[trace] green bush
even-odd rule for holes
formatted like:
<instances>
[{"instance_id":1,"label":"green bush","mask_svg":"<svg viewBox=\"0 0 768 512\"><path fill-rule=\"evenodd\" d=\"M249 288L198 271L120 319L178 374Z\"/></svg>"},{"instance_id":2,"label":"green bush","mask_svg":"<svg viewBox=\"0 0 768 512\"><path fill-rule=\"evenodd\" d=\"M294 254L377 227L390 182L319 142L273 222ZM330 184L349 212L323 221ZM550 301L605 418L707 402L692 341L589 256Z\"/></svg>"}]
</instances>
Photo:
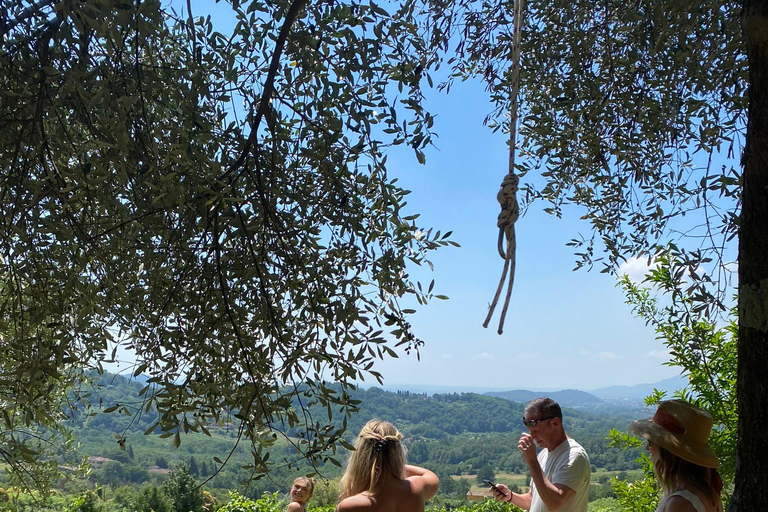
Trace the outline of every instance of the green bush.
<instances>
[{"instance_id":1,"label":"green bush","mask_svg":"<svg viewBox=\"0 0 768 512\"><path fill-rule=\"evenodd\" d=\"M186 464L181 464L171 471L167 479L163 484L163 491L170 502L173 512L201 512L203 507L204 502L202 491L198 485L196 480L193 476L189 474L189 470Z\"/></svg>"},{"instance_id":2,"label":"green bush","mask_svg":"<svg viewBox=\"0 0 768 512\"><path fill-rule=\"evenodd\" d=\"M229 501L217 510L220 512L284 512L286 503L277 498L277 493L271 494L266 493L256 500L252 500L234 491L229 491Z\"/></svg>"},{"instance_id":3,"label":"green bush","mask_svg":"<svg viewBox=\"0 0 768 512\"><path fill-rule=\"evenodd\" d=\"M93 491L88 490L80 496L76 497L71 505L65 510L68 512L98 512L102 510L100 499Z\"/></svg>"},{"instance_id":4,"label":"green bush","mask_svg":"<svg viewBox=\"0 0 768 512\"><path fill-rule=\"evenodd\" d=\"M312 510L319 510L320 507L331 506L335 508L335 505L338 504L340 491L339 488L339 482L335 480L319 480L316 484L309 506Z\"/></svg>"},{"instance_id":5,"label":"green bush","mask_svg":"<svg viewBox=\"0 0 768 512\"><path fill-rule=\"evenodd\" d=\"M336 504L316 505L314 506L310 503L307 508L307 512L334 512L336 508Z\"/></svg>"},{"instance_id":6,"label":"green bush","mask_svg":"<svg viewBox=\"0 0 768 512\"><path fill-rule=\"evenodd\" d=\"M149 486L144 488L143 488L136 500L135 505L136 512L173 512L171 504L168 498L161 491L157 486Z\"/></svg>"},{"instance_id":7,"label":"green bush","mask_svg":"<svg viewBox=\"0 0 768 512\"><path fill-rule=\"evenodd\" d=\"M621 507L618 501L614 498L607 497L609 498L601 498L593 501L589 503L588 508L588 512L623 512Z\"/></svg>"},{"instance_id":8,"label":"green bush","mask_svg":"<svg viewBox=\"0 0 768 512\"><path fill-rule=\"evenodd\" d=\"M487 498L482 501L483 502L457 506L453 511L458 512L522 512L522 509L507 503L503 503L493 499ZM425 512L443 512L447 509L440 507L428 506Z\"/></svg>"}]
</instances>

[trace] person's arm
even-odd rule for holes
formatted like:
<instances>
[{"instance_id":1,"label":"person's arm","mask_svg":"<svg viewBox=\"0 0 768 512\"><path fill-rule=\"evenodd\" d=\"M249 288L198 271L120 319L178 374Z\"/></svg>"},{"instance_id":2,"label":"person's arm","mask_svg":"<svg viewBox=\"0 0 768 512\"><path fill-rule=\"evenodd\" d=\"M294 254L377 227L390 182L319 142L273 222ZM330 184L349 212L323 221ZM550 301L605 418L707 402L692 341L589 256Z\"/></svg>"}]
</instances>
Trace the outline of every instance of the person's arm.
<instances>
[{"instance_id":1,"label":"person's arm","mask_svg":"<svg viewBox=\"0 0 768 512\"><path fill-rule=\"evenodd\" d=\"M534 439L528 434L523 434L519 442L518 447L522 454L524 460L529 468L533 482L542 501L550 511L555 512L570 500L575 494L575 490L567 486L560 484L554 484L545 476L537 458Z\"/></svg>"},{"instance_id":2,"label":"person's arm","mask_svg":"<svg viewBox=\"0 0 768 512\"><path fill-rule=\"evenodd\" d=\"M550 511L555 512L568 502L575 494L575 490L567 486L560 484L554 484L544 475L541 467L537 459L534 459L534 464L529 465L530 472L540 498Z\"/></svg>"},{"instance_id":3,"label":"person's arm","mask_svg":"<svg viewBox=\"0 0 768 512\"><path fill-rule=\"evenodd\" d=\"M425 502L430 499L436 494L439 487L439 479L435 473L427 469L411 465L406 465L404 469L406 478L419 483L417 489L421 492Z\"/></svg>"},{"instance_id":4,"label":"person's arm","mask_svg":"<svg viewBox=\"0 0 768 512\"><path fill-rule=\"evenodd\" d=\"M496 499L499 501L511 503L516 506L525 510L530 510L532 497L532 490L524 494L513 493L505 484L496 484L497 488L504 494L502 495L496 493Z\"/></svg>"}]
</instances>

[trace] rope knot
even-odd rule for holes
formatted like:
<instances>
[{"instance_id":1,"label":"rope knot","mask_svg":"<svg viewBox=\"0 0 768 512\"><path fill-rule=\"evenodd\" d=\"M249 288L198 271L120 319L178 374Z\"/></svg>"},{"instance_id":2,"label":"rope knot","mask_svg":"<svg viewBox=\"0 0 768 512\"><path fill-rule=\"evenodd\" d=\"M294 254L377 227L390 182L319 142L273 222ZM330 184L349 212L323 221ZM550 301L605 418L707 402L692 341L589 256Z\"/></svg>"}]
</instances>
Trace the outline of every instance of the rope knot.
<instances>
[{"instance_id":1,"label":"rope knot","mask_svg":"<svg viewBox=\"0 0 768 512\"><path fill-rule=\"evenodd\" d=\"M505 230L517 221L519 217L519 205L517 199L517 194L519 182L519 177L514 174L507 174L504 179L497 195L497 199L501 207L501 211L497 218L497 227Z\"/></svg>"}]
</instances>

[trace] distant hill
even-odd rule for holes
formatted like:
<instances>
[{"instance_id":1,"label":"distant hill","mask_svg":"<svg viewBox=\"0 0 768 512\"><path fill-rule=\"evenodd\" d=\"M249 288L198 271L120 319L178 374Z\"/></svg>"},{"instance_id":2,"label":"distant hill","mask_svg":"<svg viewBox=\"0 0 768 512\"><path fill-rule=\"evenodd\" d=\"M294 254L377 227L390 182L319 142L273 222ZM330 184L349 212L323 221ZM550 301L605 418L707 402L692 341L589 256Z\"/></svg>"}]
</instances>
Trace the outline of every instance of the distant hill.
<instances>
[{"instance_id":1,"label":"distant hill","mask_svg":"<svg viewBox=\"0 0 768 512\"><path fill-rule=\"evenodd\" d=\"M686 376L678 376L654 383L647 383L630 386L612 386L601 388L588 392L577 390L545 391L517 390L487 392L483 395L500 398L524 404L536 398L543 396L548 396L563 406L577 409L594 410L592 411L612 409L640 410L645 408L643 400L652 393L654 389L666 392L668 397L672 396L674 392L686 386L688 381Z\"/></svg>"},{"instance_id":2,"label":"distant hill","mask_svg":"<svg viewBox=\"0 0 768 512\"><path fill-rule=\"evenodd\" d=\"M605 403L598 397L592 394L578 390L569 389L560 391L548 392L541 392L525 390L515 390L499 392L491 392L485 393L485 395L504 399L524 404L538 397L547 396L556 401L564 407L580 408L586 406L592 407L602 405Z\"/></svg>"},{"instance_id":3,"label":"distant hill","mask_svg":"<svg viewBox=\"0 0 768 512\"><path fill-rule=\"evenodd\" d=\"M613 399L642 400L656 389L662 391L666 391L669 397L676 391L681 389L688 384L688 379L684 376L677 376L655 383L646 383L633 386L612 386L596 389L591 391L592 394L602 399Z\"/></svg>"}]
</instances>

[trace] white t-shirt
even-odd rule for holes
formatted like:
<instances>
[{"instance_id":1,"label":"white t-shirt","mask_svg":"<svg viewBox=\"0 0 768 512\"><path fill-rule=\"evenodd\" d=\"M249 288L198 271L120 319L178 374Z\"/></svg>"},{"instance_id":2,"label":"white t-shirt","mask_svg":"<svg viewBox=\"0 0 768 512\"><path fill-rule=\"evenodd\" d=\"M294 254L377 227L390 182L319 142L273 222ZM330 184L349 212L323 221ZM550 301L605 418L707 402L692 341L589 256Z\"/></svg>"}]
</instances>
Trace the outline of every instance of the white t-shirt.
<instances>
[{"instance_id":1,"label":"white t-shirt","mask_svg":"<svg viewBox=\"0 0 768 512\"><path fill-rule=\"evenodd\" d=\"M553 484L559 484L574 489L575 493L558 512L587 512L591 469L589 459L583 447L572 439L569 438L551 451L545 449L540 452L537 457L545 477ZM550 512L539 496L532 479L531 488L532 498L530 512Z\"/></svg>"}]
</instances>

